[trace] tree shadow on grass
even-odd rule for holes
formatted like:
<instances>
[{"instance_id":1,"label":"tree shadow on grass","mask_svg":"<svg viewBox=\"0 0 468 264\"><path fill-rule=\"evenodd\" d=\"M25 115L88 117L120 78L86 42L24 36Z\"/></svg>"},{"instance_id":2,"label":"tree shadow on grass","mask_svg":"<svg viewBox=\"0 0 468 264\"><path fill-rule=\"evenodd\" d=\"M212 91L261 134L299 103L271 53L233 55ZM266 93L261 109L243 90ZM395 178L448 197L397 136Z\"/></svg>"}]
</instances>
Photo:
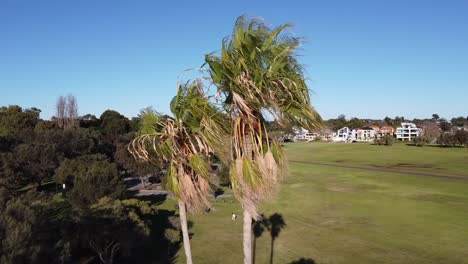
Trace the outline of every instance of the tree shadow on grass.
<instances>
[{"instance_id":1,"label":"tree shadow on grass","mask_svg":"<svg viewBox=\"0 0 468 264\"><path fill-rule=\"evenodd\" d=\"M309 258L305 259L307 258L301 258L299 259L291 262L288 264L317 264L313 259Z\"/></svg>"},{"instance_id":2,"label":"tree shadow on grass","mask_svg":"<svg viewBox=\"0 0 468 264\"><path fill-rule=\"evenodd\" d=\"M138 199L144 201L148 201L152 203L152 205L159 205L165 202L167 198L167 194L156 194L152 195L142 196L138 197Z\"/></svg>"},{"instance_id":3,"label":"tree shadow on grass","mask_svg":"<svg viewBox=\"0 0 468 264\"><path fill-rule=\"evenodd\" d=\"M286 224L283 217L280 213L275 213L268 217L268 218L263 215L261 217L258 221L254 221L253 224L254 241L253 246L253 262L255 263L256 239L262 235L265 230L269 232L271 237L270 258L270 264L272 264L274 259L274 245L275 241L279 236L281 230L285 228Z\"/></svg>"},{"instance_id":4,"label":"tree shadow on grass","mask_svg":"<svg viewBox=\"0 0 468 264\"><path fill-rule=\"evenodd\" d=\"M141 247L135 253L132 257L132 261L136 261L133 263L176 263L177 255L178 252L181 247L180 231L178 225L176 227L178 218L175 214L175 211L163 210L158 210L158 213L148 220L151 222L150 235L147 242Z\"/></svg>"}]
</instances>

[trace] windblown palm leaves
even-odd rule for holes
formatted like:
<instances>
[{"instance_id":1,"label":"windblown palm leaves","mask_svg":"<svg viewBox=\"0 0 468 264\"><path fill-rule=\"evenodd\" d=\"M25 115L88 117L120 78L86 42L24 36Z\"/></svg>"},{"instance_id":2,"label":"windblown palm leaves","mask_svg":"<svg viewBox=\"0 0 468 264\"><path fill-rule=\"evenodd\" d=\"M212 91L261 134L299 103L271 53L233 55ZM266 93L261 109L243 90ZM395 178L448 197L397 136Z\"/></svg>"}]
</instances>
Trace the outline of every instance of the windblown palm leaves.
<instances>
[{"instance_id":1,"label":"windblown palm leaves","mask_svg":"<svg viewBox=\"0 0 468 264\"><path fill-rule=\"evenodd\" d=\"M269 142L268 134L265 125L265 116L272 116L281 125L293 125L310 129L319 127L321 123L321 118L311 105L309 94L302 71L302 66L297 62L295 52L300 43L299 39L283 33L291 25L283 25L274 29L270 29L262 22L258 20L250 20L240 17L236 23L231 37L223 40L222 47L220 55L208 54L205 58L213 83L225 100L226 110L230 115L232 121L233 159L231 166L231 181L236 195L246 211L250 213L256 219L258 215L256 209L258 202L270 198L275 192L278 181L281 175L285 170L285 159L282 151L277 142Z\"/></svg>"},{"instance_id":2,"label":"windblown palm leaves","mask_svg":"<svg viewBox=\"0 0 468 264\"><path fill-rule=\"evenodd\" d=\"M179 200L186 204L188 210L197 212L211 206L207 197L210 190L210 183L213 179L210 172L209 157L214 151L220 155L229 155L225 146L227 139L229 126L225 124L225 118L204 96L196 83L191 83L179 87L178 93L171 102L171 110L174 114L174 118L169 117L163 118L157 113L149 111L144 115L151 115L151 117L143 117L143 120L155 120L151 122L143 122L143 124L151 127L142 127L141 131L150 132L140 135L129 144L129 150L136 158L151 162L164 162L168 167L166 188Z\"/></svg>"}]
</instances>

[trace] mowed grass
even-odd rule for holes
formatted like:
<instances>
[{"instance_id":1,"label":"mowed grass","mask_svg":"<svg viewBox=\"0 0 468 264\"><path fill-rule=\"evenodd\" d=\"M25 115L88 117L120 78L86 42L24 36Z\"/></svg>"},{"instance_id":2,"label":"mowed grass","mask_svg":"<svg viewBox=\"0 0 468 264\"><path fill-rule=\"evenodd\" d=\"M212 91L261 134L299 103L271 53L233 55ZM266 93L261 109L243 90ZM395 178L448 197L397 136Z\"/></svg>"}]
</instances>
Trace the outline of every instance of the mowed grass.
<instances>
[{"instance_id":1,"label":"mowed grass","mask_svg":"<svg viewBox=\"0 0 468 264\"><path fill-rule=\"evenodd\" d=\"M426 172L437 174L459 175L468 177L468 148L443 148L436 146L427 146L423 147L409 146L402 142L397 143L392 146L385 146L371 145L367 143L356 143L352 144L336 143L317 143L299 143L289 144L288 147L291 151L287 152L290 160L303 161L311 161L331 164L364 166L391 169L395 170Z\"/></svg>"},{"instance_id":2,"label":"mowed grass","mask_svg":"<svg viewBox=\"0 0 468 264\"><path fill-rule=\"evenodd\" d=\"M262 206L260 212L268 216L274 213L281 213L287 226L281 232L274 245L274 263L288 263L303 258L311 258L317 263L468 263L468 181L362 170L329 167L317 165L290 163L290 173L283 181L280 193L276 199ZM439 168L436 173L468 176L468 149L421 148L399 145L390 147L359 144L292 143L285 146L290 160L297 160L328 163L346 163L346 165L387 166L400 163L420 165L402 169L434 173L428 166ZM234 199L224 198L213 202L214 210L208 214L189 216L193 224L192 251L195 263L242 263L242 219L240 206ZM256 263L269 263L271 236L266 232L257 240L256 253ZM162 207L174 208L175 202L169 199ZM184 255L182 247L179 252L178 263L184 263ZM239 213L239 219L231 221L231 212Z\"/></svg>"}]
</instances>

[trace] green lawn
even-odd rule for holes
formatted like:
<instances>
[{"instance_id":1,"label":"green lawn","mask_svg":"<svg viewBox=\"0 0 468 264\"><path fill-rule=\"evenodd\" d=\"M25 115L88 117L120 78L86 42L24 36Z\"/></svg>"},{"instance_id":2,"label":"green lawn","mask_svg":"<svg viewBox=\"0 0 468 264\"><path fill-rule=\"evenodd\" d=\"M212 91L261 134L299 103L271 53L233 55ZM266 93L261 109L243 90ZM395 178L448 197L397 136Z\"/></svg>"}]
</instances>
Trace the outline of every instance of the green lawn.
<instances>
[{"instance_id":1,"label":"green lawn","mask_svg":"<svg viewBox=\"0 0 468 264\"><path fill-rule=\"evenodd\" d=\"M290 174L283 182L280 194L275 201L264 205L260 211L268 215L276 212L282 214L286 224L275 243L274 250L274 263L286 263L303 258L309 258L319 263L468 263L468 181L456 180L392 173L339 168L295 163L290 163ZM293 143L285 145L290 160L297 160L351 165L393 167L397 164L411 164L415 166L398 166L402 170L458 175L468 177L468 149L449 149L429 147L422 148L399 145L389 147L358 144ZM226 198L215 202L213 212L189 218L193 223L192 251L195 263L242 263L242 220L231 221L231 212L242 213L236 200ZM268 233L264 233L257 241L256 254L256 263L269 263L270 238ZM161 207L174 208L174 201L168 200ZM183 263L184 256L182 248L179 252L178 262Z\"/></svg>"}]
</instances>

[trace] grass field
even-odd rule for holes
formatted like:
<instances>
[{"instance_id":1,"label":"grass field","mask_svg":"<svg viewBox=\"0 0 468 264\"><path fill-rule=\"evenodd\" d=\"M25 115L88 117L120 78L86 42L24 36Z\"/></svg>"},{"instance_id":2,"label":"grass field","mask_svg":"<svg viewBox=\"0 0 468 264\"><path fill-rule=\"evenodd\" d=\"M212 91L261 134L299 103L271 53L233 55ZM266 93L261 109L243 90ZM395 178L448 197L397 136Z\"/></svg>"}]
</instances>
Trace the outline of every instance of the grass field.
<instances>
[{"instance_id":1,"label":"grass field","mask_svg":"<svg viewBox=\"0 0 468 264\"><path fill-rule=\"evenodd\" d=\"M274 263L289 263L304 257L320 263L468 263L468 181L353 169L339 168L290 162L290 172L283 182L280 194L276 200L262 206L260 211L266 215L281 213L287 226L281 232L274 245ZM292 143L285 146L290 160L390 168L401 170L456 175L468 178L468 149L449 149L430 147L412 147L401 144L389 147L358 144ZM231 221L231 212L241 214L241 208L234 199L224 198L214 202L214 211L207 214L189 217L193 224L192 252L196 263L242 263L242 220ZM266 232L257 240L256 253L256 263L269 263L271 238ZM174 208L175 202L169 199L161 207ZM178 263L184 263L183 249L179 250Z\"/></svg>"}]
</instances>

